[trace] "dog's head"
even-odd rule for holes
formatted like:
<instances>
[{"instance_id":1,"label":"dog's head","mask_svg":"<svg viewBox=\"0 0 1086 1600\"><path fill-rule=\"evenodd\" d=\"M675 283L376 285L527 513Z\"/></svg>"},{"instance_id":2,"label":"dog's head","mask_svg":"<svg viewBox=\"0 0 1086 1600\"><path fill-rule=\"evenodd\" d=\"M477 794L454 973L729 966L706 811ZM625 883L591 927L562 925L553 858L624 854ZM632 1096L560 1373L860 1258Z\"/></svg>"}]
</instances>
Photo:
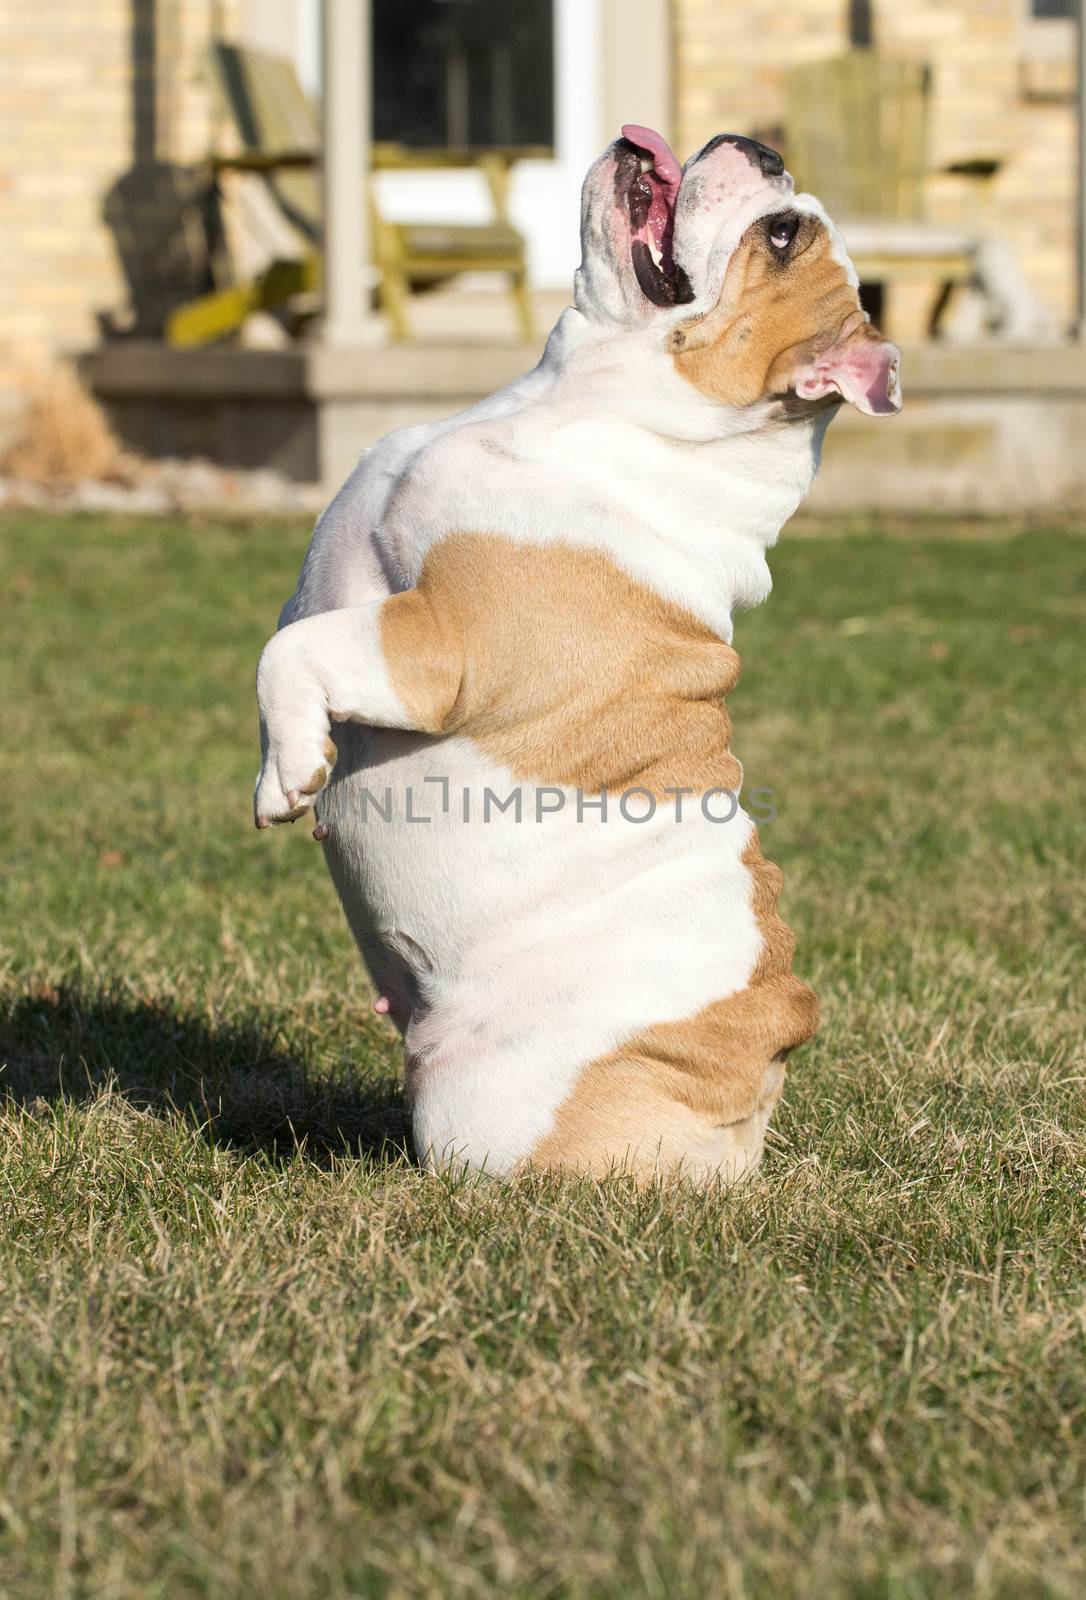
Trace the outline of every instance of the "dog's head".
<instances>
[{"instance_id":1,"label":"dog's head","mask_svg":"<svg viewBox=\"0 0 1086 1600\"><path fill-rule=\"evenodd\" d=\"M848 401L871 415L888 415L900 410L899 351L875 330L860 305L857 277L838 232L814 196L798 194L777 152L738 135L719 134L681 168L665 140L652 130L628 124L586 176L582 206L583 261L576 280L577 307L592 321L644 330L669 351L681 375L712 400L737 411L771 401L782 415L801 416Z\"/></svg>"}]
</instances>

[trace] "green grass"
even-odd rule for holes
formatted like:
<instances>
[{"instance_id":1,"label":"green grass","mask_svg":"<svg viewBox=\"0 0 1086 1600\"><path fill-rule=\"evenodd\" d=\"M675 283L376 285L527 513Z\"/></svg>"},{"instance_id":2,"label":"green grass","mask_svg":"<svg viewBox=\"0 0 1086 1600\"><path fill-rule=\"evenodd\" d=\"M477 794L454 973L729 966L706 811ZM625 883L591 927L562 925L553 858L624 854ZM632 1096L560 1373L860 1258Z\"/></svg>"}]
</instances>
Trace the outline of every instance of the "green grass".
<instances>
[{"instance_id":1,"label":"green grass","mask_svg":"<svg viewBox=\"0 0 1086 1600\"><path fill-rule=\"evenodd\" d=\"M305 530L17 516L0 520L5 652L2 976L0 1176L0 1594L16 1597L593 1597L1076 1597L1086 1591L1086 1238L1082 939L1085 542L1078 532L919 525L783 538L772 601L737 630L747 669L732 705L748 784L772 787L779 813L762 842L786 870L785 911L801 938L797 968L823 996L823 1030L796 1059L762 1175L740 1195L529 1179L510 1187L424 1177L406 1159L392 1036L369 1013L369 991L307 830L257 836L248 818L255 754L253 663L297 567Z\"/></svg>"}]
</instances>

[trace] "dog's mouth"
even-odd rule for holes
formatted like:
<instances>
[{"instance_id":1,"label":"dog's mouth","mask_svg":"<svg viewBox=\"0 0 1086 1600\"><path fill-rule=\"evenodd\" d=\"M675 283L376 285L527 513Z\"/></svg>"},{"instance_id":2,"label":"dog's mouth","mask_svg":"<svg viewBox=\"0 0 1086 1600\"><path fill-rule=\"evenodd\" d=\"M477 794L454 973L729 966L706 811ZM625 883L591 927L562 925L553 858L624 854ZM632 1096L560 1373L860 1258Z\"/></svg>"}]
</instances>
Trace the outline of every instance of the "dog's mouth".
<instances>
[{"instance_id":1,"label":"dog's mouth","mask_svg":"<svg viewBox=\"0 0 1086 1600\"><path fill-rule=\"evenodd\" d=\"M674 260L673 245L675 214L683 174L680 164L663 136L641 125L626 124L619 142L615 178L616 200L623 206L629 219L631 264L639 287L650 303L662 308L691 302L695 293L683 268Z\"/></svg>"}]
</instances>

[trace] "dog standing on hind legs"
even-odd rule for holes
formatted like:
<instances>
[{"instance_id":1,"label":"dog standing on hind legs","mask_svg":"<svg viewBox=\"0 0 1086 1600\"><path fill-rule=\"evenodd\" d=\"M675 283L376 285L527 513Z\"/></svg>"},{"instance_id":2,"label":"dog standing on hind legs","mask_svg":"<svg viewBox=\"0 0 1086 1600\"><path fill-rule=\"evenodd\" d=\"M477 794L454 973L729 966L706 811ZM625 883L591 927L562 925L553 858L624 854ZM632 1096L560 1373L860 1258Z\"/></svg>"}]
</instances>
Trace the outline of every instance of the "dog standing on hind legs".
<instances>
[{"instance_id":1,"label":"dog standing on hind legs","mask_svg":"<svg viewBox=\"0 0 1086 1600\"><path fill-rule=\"evenodd\" d=\"M781 874L762 857L755 828L733 799L742 783L724 699L738 677L731 618L769 595L766 553L812 483L826 426L844 401L876 417L899 410L898 353L868 322L841 239L815 198L796 194L778 154L742 136L718 135L682 167L658 133L628 125L586 176L575 306L562 314L534 371L448 422L395 432L370 449L318 523L297 587L258 666L263 762L254 800L257 826L292 821L311 810L348 920L386 1008L403 1032L415 1145L425 1162L511 1173L524 1166L737 1180L756 1166L790 1052L814 1033L818 1002L791 970L794 940L777 913Z\"/></svg>"}]
</instances>

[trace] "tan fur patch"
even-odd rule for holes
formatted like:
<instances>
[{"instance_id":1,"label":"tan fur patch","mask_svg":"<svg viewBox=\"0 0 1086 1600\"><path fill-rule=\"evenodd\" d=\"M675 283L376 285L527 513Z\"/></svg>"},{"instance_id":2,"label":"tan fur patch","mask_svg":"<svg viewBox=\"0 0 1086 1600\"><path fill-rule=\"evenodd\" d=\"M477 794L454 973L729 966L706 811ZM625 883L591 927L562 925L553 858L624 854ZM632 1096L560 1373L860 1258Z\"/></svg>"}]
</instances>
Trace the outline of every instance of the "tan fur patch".
<instances>
[{"instance_id":1,"label":"tan fur patch","mask_svg":"<svg viewBox=\"0 0 1086 1600\"><path fill-rule=\"evenodd\" d=\"M731 407L747 407L770 395L786 395L797 369L836 340L851 318L862 318L857 290L849 282L845 267L833 257L827 232L821 220L806 215L802 221L792 252L785 261L777 258L767 240L767 218L749 228L730 260L718 304L705 316L676 330L672 337L675 364L680 374L712 399Z\"/></svg>"},{"instance_id":2,"label":"tan fur patch","mask_svg":"<svg viewBox=\"0 0 1086 1600\"><path fill-rule=\"evenodd\" d=\"M741 1146L746 1123L762 1117L755 1131L759 1153L762 1131L783 1087L785 1057L814 1034L820 1013L816 995L790 972L795 939L776 911L782 878L779 869L764 860L755 832L742 858L752 877L752 905L764 943L750 983L744 990L708 1005L693 1017L651 1025L583 1069L573 1092L557 1111L554 1128L531 1153L532 1166L570 1168L602 1175L618 1164L644 1178L694 1159L716 1127L735 1124Z\"/></svg>"},{"instance_id":3,"label":"tan fur patch","mask_svg":"<svg viewBox=\"0 0 1086 1600\"><path fill-rule=\"evenodd\" d=\"M306 785L302 786L300 793L309 796L319 793L327 784L330 771L334 767L338 754L338 750L331 738L327 737L322 742L327 763L316 769Z\"/></svg>"},{"instance_id":4,"label":"tan fur patch","mask_svg":"<svg viewBox=\"0 0 1086 1600\"><path fill-rule=\"evenodd\" d=\"M392 685L415 727L424 732L437 733L443 731L460 690L464 667L464 642L455 605L431 583L420 583L414 588L392 596L382 604L379 621L380 641Z\"/></svg>"},{"instance_id":5,"label":"tan fur patch","mask_svg":"<svg viewBox=\"0 0 1086 1600\"><path fill-rule=\"evenodd\" d=\"M642 787L661 797L669 787L739 789L742 769L727 748L732 728L722 700L738 679L739 663L734 651L681 607L670 604L625 574L606 555L570 545L530 546L488 536L465 534L446 538L429 553L415 590L391 598L381 610L381 638L393 687L422 730L465 734L517 778L581 788L586 793Z\"/></svg>"}]
</instances>

